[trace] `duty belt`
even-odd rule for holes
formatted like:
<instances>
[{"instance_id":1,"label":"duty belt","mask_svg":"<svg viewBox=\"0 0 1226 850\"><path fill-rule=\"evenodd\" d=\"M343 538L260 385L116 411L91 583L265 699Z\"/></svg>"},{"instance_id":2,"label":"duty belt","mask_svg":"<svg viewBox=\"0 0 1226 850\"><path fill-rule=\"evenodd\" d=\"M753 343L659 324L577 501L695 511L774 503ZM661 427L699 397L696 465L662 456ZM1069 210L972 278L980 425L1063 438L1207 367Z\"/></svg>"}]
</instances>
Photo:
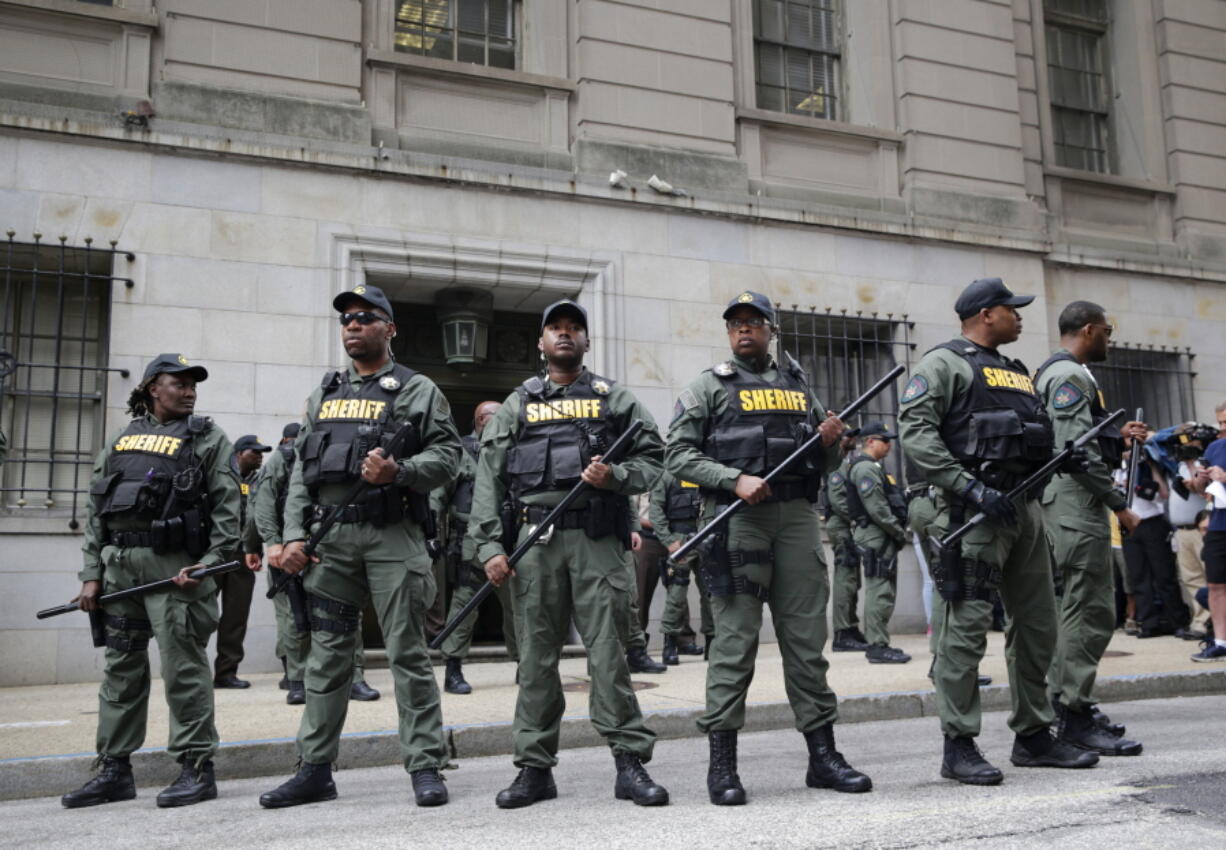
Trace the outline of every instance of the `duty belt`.
<instances>
[{"instance_id":1,"label":"duty belt","mask_svg":"<svg viewBox=\"0 0 1226 850\"><path fill-rule=\"evenodd\" d=\"M811 491L807 482L803 480L790 480L770 483L770 496L757 504L791 501L804 498L808 499ZM721 490L716 500L718 505L723 506L729 504L736 498L734 494Z\"/></svg>"},{"instance_id":2,"label":"duty belt","mask_svg":"<svg viewBox=\"0 0 1226 850\"><path fill-rule=\"evenodd\" d=\"M562 512L557 518L553 525L558 530L587 528L587 508L573 508ZM535 524L540 522L553 510L553 506L537 505L523 505L521 509L521 519L524 524Z\"/></svg>"},{"instance_id":3,"label":"duty belt","mask_svg":"<svg viewBox=\"0 0 1226 850\"><path fill-rule=\"evenodd\" d=\"M320 522L334 510L338 511L335 522L342 523L357 523L367 521L369 517L369 511L366 505L347 505L339 506L312 504L310 508L311 514L311 522Z\"/></svg>"},{"instance_id":4,"label":"duty belt","mask_svg":"<svg viewBox=\"0 0 1226 850\"><path fill-rule=\"evenodd\" d=\"M152 535L150 531L110 531L108 537L109 543L120 548L152 548L153 544Z\"/></svg>"}]
</instances>

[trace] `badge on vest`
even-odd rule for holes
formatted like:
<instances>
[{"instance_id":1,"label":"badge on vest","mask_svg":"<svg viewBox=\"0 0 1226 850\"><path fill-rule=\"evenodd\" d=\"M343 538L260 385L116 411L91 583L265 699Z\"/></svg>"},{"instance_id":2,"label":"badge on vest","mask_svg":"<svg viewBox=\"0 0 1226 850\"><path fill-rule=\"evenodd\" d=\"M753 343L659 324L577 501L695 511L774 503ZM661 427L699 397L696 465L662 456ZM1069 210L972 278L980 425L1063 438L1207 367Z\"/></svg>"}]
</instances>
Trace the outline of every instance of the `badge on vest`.
<instances>
[{"instance_id":1,"label":"badge on vest","mask_svg":"<svg viewBox=\"0 0 1226 850\"><path fill-rule=\"evenodd\" d=\"M400 380L391 375L386 375L379 380L380 387L390 392L398 390L401 386Z\"/></svg>"},{"instance_id":2,"label":"badge on vest","mask_svg":"<svg viewBox=\"0 0 1226 850\"><path fill-rule=\"evenodd\" d=\"M240 492L243 497L249 496L250 489L249 484L244 482L240 482Z\"/></svg>"},{"instance_id":3,"label":"badge on vest","mask_svg":"<svg viewBox=\"0 0 1226 850\"><path fill-rule=\"evenodd\" d=\"M599 395L608 395L611 390L610 385L605 380L601 379L593 382L591 385L592 390Z\"/></svg>"},{"instance_id":4,"label":"badge on vest","mask_svg":"<svg viewBox=\"0 0 1226 850\"><path fill-rule=\"evenodd\" d=\"M713 368L713 373L721 377L729 377L735 373L735 368L731 362L726 361L715 365Z\"/></svg>"},{"instance_id":5,"label":"badge on vest","mask_svg":"<svg viewBox=\"0 0 1226 850\"><path fill-rule=\"evenodd\" d=\"M1053 397L1053 407L1058 410L1063 410L1074 406L1081 401L1083 397L1081 392L1071 382L1066 382L1059 386Z\"/></svg>"}]
</instances>

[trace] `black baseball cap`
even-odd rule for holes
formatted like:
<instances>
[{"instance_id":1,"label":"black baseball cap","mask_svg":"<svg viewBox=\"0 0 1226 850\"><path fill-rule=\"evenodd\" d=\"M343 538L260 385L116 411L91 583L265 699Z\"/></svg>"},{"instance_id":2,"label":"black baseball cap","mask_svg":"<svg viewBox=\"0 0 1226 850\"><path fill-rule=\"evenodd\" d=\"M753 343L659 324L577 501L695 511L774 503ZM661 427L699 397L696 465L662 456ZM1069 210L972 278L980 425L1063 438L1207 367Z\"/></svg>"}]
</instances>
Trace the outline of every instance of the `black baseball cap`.
<instances>
[{"instance_id":1,"label":"black baseball cap","mask_svg":"<svg viewBox=\"0 0 1226 850\"><path fill-rule=\"evenodd\" d=\"M158 355L146 366L142 380L142 384L148 383L151 379L162 373L173 374L188 373L197 383L205 381L209 374L203 366L192 365L182 353L163 353Z\"/></svg>"},{"instance_id":2,"label":"black baseball cap","mask_svg":"<svg viewBox=\"0 0 1226 850\"><path fill-rule=\"evenodd\" d=\"M586 310L575 301L568 299L563 299L553 303L546 307L542 314L541 329L542 331L556 312L567 312L578 318L587 332L589 328Z\"/></svg>"},{"instance_id":3,"label":"black baseball cap","mask_svg":"<svg viewBox=\"0 0 1226 850\"><path fill-rule=\"evenodd\" d=\"M350 291L342 292L335 297L332 303L335 310L339 313L344 313L347 305L356 300L364 301L372 306L381 310L394 322L394 314L390 302L380 288L367 284L359 284Z\"/></svg>"},{"instance_id":4,"label":"black baseball cap","mask_svg":"<svg viewBox=\"0 0 1226 850\"><path fill-rule=\"evenodd\" d=\"M284 427L282 433L282 439L295 438L298 436L300 429L300 423L296 422L291 422Z\"/></svg>"},{"instance_id":5,"label":"black baseball cap","mask_svg":"<svg viewBox=\"0 0 1226 850\"><path fill-rule=\"evenodd\" d=\"M772 325L776 324L776 316L774 307L770 300L763 294L747 290L738 295L729 302L722 316L726 321L733 309L742 306L748 306L760 312Z\"/></svg>"},{"instance_id":6,"label":"black baseball cap","mask_svg":"<svg viewBox=\"0 0 1226 850\"><path fill-rule=\"evenodd\" d=\"M897 438L897 434L890 431L884 423L879 421L872 421L862 426L859 430L859 436L863 438L876 438L887 442Z\"/></svg>"},{"instance_id":7,"label":"black baseball cap","mask_svg":"<svg viewBox=\"0 0 1226 850\"><path fill-rule=\"evenodd\" d=\"M261 443L256 435L248 434L238 438L234 445L234 450L237 453L247 450L253 450L262 453L272 451L271 447Z\"/></svg>"},{"instance_id":8,"label":"black baseball cap","mask_svg":"<svg viewBox=\"0 0 1226 850\"><path fill-rule=\"evenodd\" d=\"M1009 290L1000 278L983 278L974 281L964 289L955 304L955 309L960 319L964 320L975 315L981 310L1000 305L1023 307L1033 303L1035 296L1029 295L1016 295Z\"/></svg>"}]
</instances>

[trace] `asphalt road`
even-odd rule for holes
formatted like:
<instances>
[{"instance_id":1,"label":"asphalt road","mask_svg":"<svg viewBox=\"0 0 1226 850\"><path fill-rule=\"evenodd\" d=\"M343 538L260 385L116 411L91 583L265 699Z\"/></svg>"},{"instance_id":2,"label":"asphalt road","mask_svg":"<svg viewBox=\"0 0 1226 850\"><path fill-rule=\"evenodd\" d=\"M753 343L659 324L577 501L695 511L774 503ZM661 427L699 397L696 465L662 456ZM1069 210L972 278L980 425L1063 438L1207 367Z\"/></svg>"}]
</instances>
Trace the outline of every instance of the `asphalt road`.
<instances>
[{"instance_id":1,"label":"asphalt road","mask_svg":"<svg viewBox=\"0 0 1226 850\"><path fill-rule=\"evenodd\" d=\"M73 848L238 847L294 848L447 847L632 847L650 850L672 847L958 847L990 840L992 848L1067 847L1208 848L1226 845L1226 699L1214 696L1111 704L1104 708L1147 746L1141 757L1105 759L1093 770L1014 769L1007 761L1012 739L1002 714L988 714L980 741L987 757L1007 772L1004 785L994 788L965 787L939 778L940 736L932 719L863 723L837 727L838 744L851 763L874 778L874 792L860 796L804 788L805 755L802 737L790 730L741 735L740 771L751 801L741 808L714 808L705 794L706 742L698 738L660 742L651 773L672 791L671 806L644 810L612 798L613 764L607 749L566 750L555 773L560 798L510 813L496 809L492 797L515 776L507 757L468 760L446 773L452 803L439 809L416 809L407 775L394 767L337 772L338 801L277 811L261 811L256 796L277 782L264 779L221 782L219 800L177 810L155 809L156 788L142 789L134 801L69 812L54 797L0 803L0 846Z\"/></svg>"}]
</instances>

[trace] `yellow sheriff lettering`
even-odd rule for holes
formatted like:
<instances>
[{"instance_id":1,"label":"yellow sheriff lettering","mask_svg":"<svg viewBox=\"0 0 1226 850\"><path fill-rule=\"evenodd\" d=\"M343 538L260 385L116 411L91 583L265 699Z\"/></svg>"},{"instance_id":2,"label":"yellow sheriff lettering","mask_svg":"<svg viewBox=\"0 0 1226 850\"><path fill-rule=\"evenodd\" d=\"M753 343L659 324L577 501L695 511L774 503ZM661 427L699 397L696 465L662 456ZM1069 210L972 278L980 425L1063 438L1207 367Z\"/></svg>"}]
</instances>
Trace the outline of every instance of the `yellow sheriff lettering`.
<instances>
[{"instance_id":1,"label":"yellow sheriff lettering","mask_svg":"<svg viewBox=\"0 0 1226 850\"><path fill-rule=\"evenodd\" d=\"M367 399L329 399L322 403L318 417L321 420L334 420L338 419L353 420L373 420L382 418L387 402Z\"/></svg>"},{"instance_id":2,"label":"yellow sheriff lettering","mask_svg":"<svg viewBox=\"0 0 1226 850\"><path fill-rule=\"evenodd\" d=\"M1003 388L1014 389L1034 395L1033 381L1027 376L1021 373L996 367L982 367L986 385L992 388Z\"/></svg>"},{"instance_id":3,"label":"yellow sheriff lettering","mask_svg":"<svg viewBox=\"0 0 1226 850\"><path fill-rule=\"evenodd\" d=\"M183 441L183 439L167 435L149 434L134 434L121 437L114 446L114 451L120 452L129 451L137 451L146 453L166 455L172 457L176 455Z\"/></svg>"},{"instance_id":4,"label":"yellow sheriff lettering","mask_svg":"<svg viewBox=\"0 0 1226 850\"><path fill-rule=\"evenodd\" d=\"M552 402L529 402L525 408L525 417L528 424L575 419L599 419L602 415L602 399L560 399Z\"/></svg>"},{"instance_id":5,"label":"yellow sheriff lettering","mask_svg":"<svg viewBox=\"0 0 1226 850\"><path fill-rule=\"evenodd\" d=\"M739 390L738 396L741 408L745 412L777 411L796 412L806 412L808 408L808 400L804 392L791 390L777 389L760 389L750 390Z\"/></svg>"}]
</instances>

